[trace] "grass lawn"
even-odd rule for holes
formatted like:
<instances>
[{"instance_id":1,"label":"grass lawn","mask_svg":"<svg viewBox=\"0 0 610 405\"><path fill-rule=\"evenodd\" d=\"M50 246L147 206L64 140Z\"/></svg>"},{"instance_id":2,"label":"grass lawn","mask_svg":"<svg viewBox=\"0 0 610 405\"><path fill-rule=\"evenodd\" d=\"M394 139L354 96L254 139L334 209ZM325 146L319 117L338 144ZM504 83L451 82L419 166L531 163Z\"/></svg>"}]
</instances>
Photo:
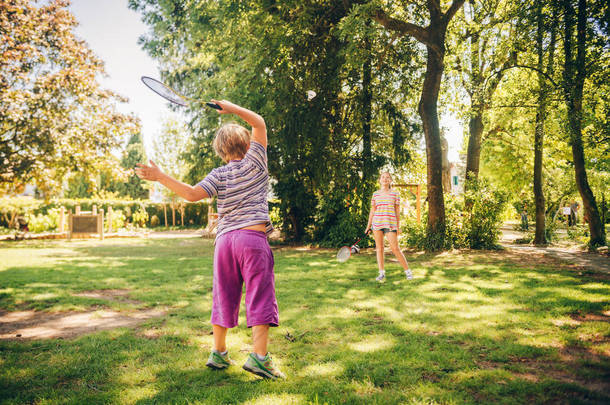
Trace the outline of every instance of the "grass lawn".
<instances>
[{"instance_id":1,"label":"grass lawn","mask_svg":"<svg viewBox=\"0 0 610 405\"><path fill-rule=\"evenodd\" d=\"M450 252L437 255L408 253L416 279L407 282L397 263L386 264L387 283L376 284L376 264L373 252L361 254L340 265L334 260L334 251L287 248L275 249L277 297L280 309L280 326L271 330L270 350L280 368L289 376L285 382L264 381L240 369L251 347L242 304L239 326L228 333L229 352L237 364L225 372L209 370L205 365L212 343L210 318L213 242L197 238L177 239L121 239L74 241L34 241L0 244L0 308L3 312L44 311L50 318L69 311L114 311L127 314L138 310L163 309L164 315L148 319L135 328L122 327L61 339L0 339L0 403L12 404L35 403L169 403L327 404L598 403L610 403L610 276L588 272L533 255L521 255L505 252ZM108 289L122 291L124 295L113 300L75 294Z\"/></svg>"}]
</instances>

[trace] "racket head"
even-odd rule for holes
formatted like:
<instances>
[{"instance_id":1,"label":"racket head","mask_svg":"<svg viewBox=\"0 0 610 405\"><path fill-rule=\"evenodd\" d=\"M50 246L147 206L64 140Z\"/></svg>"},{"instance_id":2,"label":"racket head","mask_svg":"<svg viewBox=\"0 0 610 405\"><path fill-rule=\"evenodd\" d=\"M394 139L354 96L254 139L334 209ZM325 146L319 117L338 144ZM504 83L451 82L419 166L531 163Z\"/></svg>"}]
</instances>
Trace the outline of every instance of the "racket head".
<instances>
[{"instance_id":1,"label":"racket head","mask_svg":"<svg viewBox=\"0 0 610 405\"><path fill-rule=\"evenodd\" d=\"M143 83L153 91L164 98L173 103L183 106L187 106L188 103L185 97L176 92L172 89L161 82L155 79L146 76L142 76L141 79Z\"/></svg>"},{"instance_id":2,"label":"racket head","mask_svg":"<svg viewBox=\"0 0 610 405\"><path fill-rule=\"evenodd\" d=\"M351 248L348 246L343 246L338 252L336 256L337 260L340 262L344 262L348 260L351 255Z\"/></svg>"}]
</instances>

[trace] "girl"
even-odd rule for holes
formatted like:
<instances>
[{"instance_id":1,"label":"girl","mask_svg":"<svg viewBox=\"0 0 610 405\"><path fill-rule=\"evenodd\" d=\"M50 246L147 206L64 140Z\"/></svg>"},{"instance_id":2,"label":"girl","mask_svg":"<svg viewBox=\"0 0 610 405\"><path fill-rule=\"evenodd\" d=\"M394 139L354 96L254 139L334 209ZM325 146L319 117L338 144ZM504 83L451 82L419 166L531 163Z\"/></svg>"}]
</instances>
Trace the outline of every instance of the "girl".
<instances>
[{"instance_id":1,"label":"girl","mask_svg":"<svg viewBox=\"0 0 610 405\"><path fill-rule=\"evenodd\" d=\"M399 194L391 189L392 179L390 173L386 171L381 173L380 180L381 189L373 193L371 204L371 208L366 233L372 228L376 246L376 252L379 274L375 281L382 282L385 280L384 260L384 234L387 238L391 249L394 254L403 268L407 279L410 280L413 278L412 273L404 256L398 245L397 235L400 231L400 198Z\"/></svg>"},{"instance_id":2,"label":"girl","mask_svg":"<svg viewBox=\"0 0 610 405\"><path fill-rule=\"evenodd\" d=\"M266 237L272 229L268 211L267 195L268 191L267 144L266 123L260 115L229 102L212 100L222 108L218 112L222 114L235 114L252 126L252 133L238 124L226 124L217 131L213 144L216 152L227 164L214 169L200 182L194 186L183 183L165 174L151 161L151 166L139 164L136 172L142 179L158 181L190 202L218 195L217 204L219 216L214 255L213 300L211 320L213 327L214 347L206 365L214 369L224 369L233 364L228 355L226 344L227 329L237 326L243 282L246 288L246 308L247 326L252 328L253 350L243 367L247 371L269 379L285 378L284 374L277 369L267 351L269 326L278 326L279 319L274 283L274 259Z\"/></svg>"}]
</instances>

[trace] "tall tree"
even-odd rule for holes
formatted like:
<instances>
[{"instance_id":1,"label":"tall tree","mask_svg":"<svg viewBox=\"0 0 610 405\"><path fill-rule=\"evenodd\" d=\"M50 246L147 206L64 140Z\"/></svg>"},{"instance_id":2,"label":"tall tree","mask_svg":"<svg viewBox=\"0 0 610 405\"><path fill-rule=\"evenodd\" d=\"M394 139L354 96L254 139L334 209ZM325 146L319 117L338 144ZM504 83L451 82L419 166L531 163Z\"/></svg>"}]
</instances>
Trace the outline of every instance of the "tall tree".
<instances>
[{"instance_id":1,"label":"tall tree","mask_svg":"<svg viewBox=\"0 0 610 405\"><path fill-rule=\"evenodd\" d=\"M426 70L418 110L422 121L426 144L427 167L428 179L427 185L428 199L428 219L427 226L428 246L430 250L442 249L445 245L446 228L444 199L442 185L442 154L437 103L444 68L445 46L445 39L448 25L465 0L453 0L447 10L443 12L441 7L440 0L426 0L429 21L427 27L392 17L381 8L377 8L374 14L374 19L390 31L405 35L411 36L426 46L427 54Z\"/></svg>"},{"instance_id":2,"label":"tall tree","mask_svg":"<svg viewBox=\"0 0 610 405\"><path fill-rule=\"evenodd\" d=\"M362 230L369 205L367 192L377 179L376 170L395 156L407 161L412 147L410 140L417 131L403 112L406 98L399 90L410 95L412 62L396 64L396 55L413 47L403 41L383 58L385 46L396 40L369 20L368 29L364 20L355 21L357 32L346 33L341 27L354 2L337 0L327 2L267 1L231 2L194 1L188 8L178 2L131 0L130 6L143 13L153 31L143 40L144 48L161 62L163 77L187 95L200 98L221 97L237 102L257 111L266 119L269 135L269 168L274 193L279 199L286 234L291 239L302 239L313 235L325 237L349 237ZM194 181L201 178L212 167L220 163L212 155L209 145L219 121L217 116L192 108L190 126L195 140L189 154L193 165L187 179ZM312 100L307 99L306 90L313 90L318 94ZM371 49L364 52L367 40Z\"/></svg>"},{"instance_id":3,"label":"tall tree","mask_svg":"<svg viewBox=\"0 0 610 405\"><path fill-rule=\"evenodd\" d=\"M565 101L567 108L568 124L575 174L576 184L584 205L584 214L589 225L591 246L605 245L606 241L604 225L601 220L594 195L589 185L586 169L582 133L583 111L583 91L586 79L591 72L587 62L588 35L595 35L588 32L587 21L590 16L587 13L587 0L562 0L564 15L563 25L564 31L563 49L564 53L563 84ZM598 26L591 31L602 28ZM577 3L577 10L574 4Z\"/></svg>"},{"instance_id":4,"label":"tall tree","mask_svg":"<svg viewBox=\"0 0 610 405\"><path fill-rule=\"evenodd\" d=\"M557 8L553 7L551 18L543 11L544 5L543 1L538 1L535 6L536 34L537 74L538 82L536 120L534 143L534 158L533 189L535 205L535 231L534 244L544 244L548 242L546 236L546 207L543 186L543 158L545 131L545 124L548 106L548 99L551 87L548 79L553 77L555 56ZM548 43L547 60L545 65L545 43Z\"/></svg>"},{"instance_id":5,"label":"tall tree","mask_svg":"<svg viewBox=\"0 0 610 405\"><path fill-rule=\"evenodd\" d=\"M70 3L66 0L54 0L37 6L30 0L0 0L0 135L0 182L17 183L35 182L47 197L62 187L63 180L70 171L96 172L105 166L112 166L111 150L119 146L125 135L137 131L139 124L134 117L116 112L116 101L126 101L113 92L100 88L96 77L104 73L103 64L83 42L74 35L75 19L67 9Z\"/></svg>"},{"instance_id":6,"label":"tall tree","mask_svg":"<svg viewBox=\"0 0 610 405\"><path fill-rule=\"evenodd\" d=\"M149 197L149 192L144 186L145 183L138 177L133 174L133 170L136 166L137 163L146 163L147 159L142 137L141 133L134 133L129 139L125 148L120 165L126 170L131 172L131 174L127 179L127 181L118 184L118 190L121 195L136 199L145 199Z\"/></svg>"},{"instance_id":7,"label":"tall tree","mask_svg":"<svg viewBox=\"0 0 610 405\"><path fill-rule=\"evenodd\" d=\"M464 4L464 16L458 15L456 23L457 34L450 39L451 45L455 47L455 52L451 56L460 78L460 83L468 95L469 102L467 115L468 125L468 138L466 160L466 177L477 180L479 174L480 158L482 137L485 131L484 117L491 104L493 95L498 87L506 70L516 63L517 51L514 46L515 34L518 24L515 2L503 0L470 0ZM466 182L464 187L468 188L471 183Z\"/></svg>"}]
</instances>

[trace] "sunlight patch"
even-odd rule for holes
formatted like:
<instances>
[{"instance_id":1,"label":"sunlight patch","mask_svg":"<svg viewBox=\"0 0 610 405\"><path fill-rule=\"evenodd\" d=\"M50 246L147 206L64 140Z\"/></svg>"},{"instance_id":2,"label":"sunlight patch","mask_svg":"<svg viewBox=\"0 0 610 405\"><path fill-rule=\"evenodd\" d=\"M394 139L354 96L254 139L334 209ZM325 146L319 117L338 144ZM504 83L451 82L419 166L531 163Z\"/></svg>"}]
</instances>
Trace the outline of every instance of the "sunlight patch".
<instances>
[{"instance_id":1,"label":"sunlight patch","mask_svg":"<svg viewBox=\"0 0 610 405\"><path fill-rule=\"evenodd\" d=\"M52 293L46 293L42 294L39 294L32 297L31 299L35 301L42 300L46 300L58 297L58 294Z\"/></svg>"},{"instance_id":2,"label":"sunlight patch","mask_svg":"<svg viewBox=\"0 0 610 405\"><path fill-rule=\"evenodd\" d=\"M256 405L260 405L275 404L284 405L303 404L305 403L305 399L304 395L298 394L290 394L285 393L281 394L269 394L258 397L251 401L248 401L249 404Z\"/></svg>"},{"instance_id":3,"label":"sunlight patch","mask_svg":"<svg viewBox=\"0 0 610 405\"><path fill-rule=\"evenodd\" d=\"M326 363L314 364L304 367L299 374L302 377L334 376L338 375L344 371L344 367L336 362L330 362Z\"/></svg>"},{"instance_id":4,"label":"sunlight patch","mask_svg":"<svg viewBox=\"0 0 610 405\"><path fill-rule=\"evenodd\" d=\"M349 347L353 350L361 352L371 352L388 349L394 346L395 342L393 338L387 336L381 335L372 335L366 339L359 342L351 343L350 342Z\"/></svg>"}]
</instances>

